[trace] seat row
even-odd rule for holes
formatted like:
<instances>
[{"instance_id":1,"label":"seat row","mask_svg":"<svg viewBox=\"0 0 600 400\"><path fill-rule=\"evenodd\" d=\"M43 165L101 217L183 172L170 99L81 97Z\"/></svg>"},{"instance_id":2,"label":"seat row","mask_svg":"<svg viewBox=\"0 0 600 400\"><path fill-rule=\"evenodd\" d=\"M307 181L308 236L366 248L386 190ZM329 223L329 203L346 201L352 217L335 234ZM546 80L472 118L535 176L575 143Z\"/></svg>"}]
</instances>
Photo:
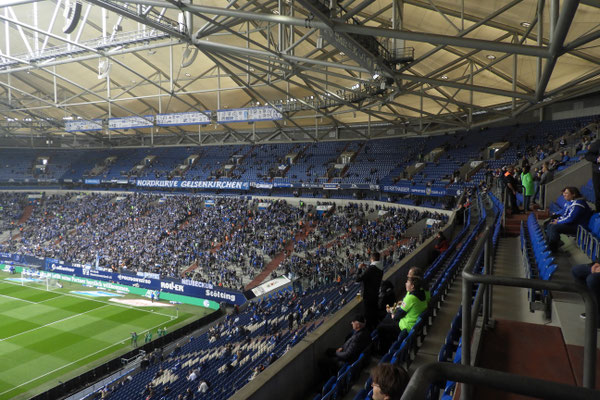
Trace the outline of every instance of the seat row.
<instances>
[{"instance_id":1,"label":"seat row","mask_svg":"<svg viewBox=\"0 0 600 400\"><path fill-rule=\"evenodd\" d=\"M533 212L528 217L526 224L521 223L521 249L523 264L527 278L534 279L550 280L553 274L558 267L545 239L543 232ZM550 304L551 300L548 290L529 289L529 297L530 311L543 310L548 314L550 311Z\"/></svg>"},{"instance_id":2,"label":"seat row","mask_svg":"<svg viewBox=\"0 0 600 400\"><path fill-rule=\"evenodd\" d=\"M577 245L590 259L595 260L600 256L600 213L594 213L590 219L587 226L579 225L576 236L576 241Z\"/></svg>"}]
</instances>

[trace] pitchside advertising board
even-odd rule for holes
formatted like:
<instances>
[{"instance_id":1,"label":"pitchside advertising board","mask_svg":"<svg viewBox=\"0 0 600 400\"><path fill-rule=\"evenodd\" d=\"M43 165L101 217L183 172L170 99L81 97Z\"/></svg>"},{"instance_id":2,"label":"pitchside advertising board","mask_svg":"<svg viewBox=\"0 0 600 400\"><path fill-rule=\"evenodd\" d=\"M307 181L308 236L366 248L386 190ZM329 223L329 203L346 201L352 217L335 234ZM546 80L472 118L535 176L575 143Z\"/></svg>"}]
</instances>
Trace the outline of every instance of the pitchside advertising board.
<instances>
[{"instance_id":1,"label":"pitchside advertising board","mask_svg":"<svg viewBox=\"0 0 600 400\"><path fill-rule=\"evenodd\" d=\"M190 304L203 305L203 300L219 303L225 302L225 303L241 305L245 303L246 299L242 293L212 285L213 284L185 279L183 280L162 280L144 276L140 276L96 270L85 266L81 267L67 264L58 260L50 259L46 259L45 270L49 272L103 281L107 281L122 285L149 290L157 290L161 292L160 298L167 300L169 296L165 297L165 293L170 293L185 297L194 298L194 303Z\"/></svg>"},{"instance_id":2,"label":"pitchside advertising board","mask_svg":"<svg viewBox=\"0 0 600 400\"><path fill-rule=\"evenodd\" d=\"M0 260L5 263L10 264L14 263L18 263L36 266L41 267L44 265L44 259L35 257L12 253L0 252Z\"/></svg>"},{"instance_id":3,"label":"pitchside advertising board","mask_svg":"<svg viewBox=\"0 0 600 400\"><path fill-rule=\"evenodd\" d=\"M82 285L94 287L102 289L111 290L121 293L132 294L146 297L150 297L148 289L125 285L99 280L86 278L54 272L44 271L40 273L40 278L48 277L48 278L60 280L64 282L70 282ZM161 300L200 306L206 308L217 310L220 308L220 302L172 293L162 291L159 296ZM12 265L0 264L0 271L11 272ZM20 274L25 267L15 266L15 273Z\"/></svg>"}]
</instances>

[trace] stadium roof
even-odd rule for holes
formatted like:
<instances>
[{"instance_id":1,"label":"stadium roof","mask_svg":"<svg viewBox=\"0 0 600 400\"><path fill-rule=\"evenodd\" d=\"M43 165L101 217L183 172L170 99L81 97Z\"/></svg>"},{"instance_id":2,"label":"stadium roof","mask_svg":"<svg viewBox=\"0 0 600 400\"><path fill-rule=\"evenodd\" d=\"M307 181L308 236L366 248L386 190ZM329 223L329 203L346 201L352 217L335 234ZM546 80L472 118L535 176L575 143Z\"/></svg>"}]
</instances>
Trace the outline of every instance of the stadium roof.
<instances>
[{"instance_id":1,"label":"stadium roof","mask_svg":"<svg viewBox=\"0 0 600 400\"><path fill-rule=\"evenodd\" d=\"M465 0L346 0L337 2L322 0L181 0L85 0L3 0L0 4L0 26L5 40L0 40L0 133L27 146L40 137L50 143L85 143L99 145L198 144L360 138L464 129L494 120L508 119L542 104L568 99L597 91L600 83L600 1L550 0L479 1ZM107 129L108 118L188 112L213 111L211 125L152 126L147 128ZM216 110L250 108L259 105L281 108L283 119L271 121L220 123L214 120ZM66 121L101 119L102 130L65 133Z\"/></svg>"}]
</instances>

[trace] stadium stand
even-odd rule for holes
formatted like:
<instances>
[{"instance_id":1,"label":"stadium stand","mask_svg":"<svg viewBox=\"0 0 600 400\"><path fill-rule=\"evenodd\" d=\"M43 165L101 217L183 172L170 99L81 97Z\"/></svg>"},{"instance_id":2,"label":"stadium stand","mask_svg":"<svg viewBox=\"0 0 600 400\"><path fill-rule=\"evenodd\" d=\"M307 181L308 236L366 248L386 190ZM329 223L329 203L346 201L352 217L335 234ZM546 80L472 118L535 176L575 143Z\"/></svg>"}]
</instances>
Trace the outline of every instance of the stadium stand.
<instances>
[{"instance_id":1,"label":"stadium stand","mask_svg":"<svg viewBox=\"0 0 600 400\"><path fill-rule=\"evenodd\" d=\"M153 357L148 366L114 382L108 390L108 398L123 399L152 396L179 396L193 391L198 399L229 399L317 329L330 321L333 314L354 304L358 286L352 280L353 266L367 258L368 250L376 248L386 254L386 270L398 271L397 262L404 266L414 252L422 252L431 242L430 238L449 221L446 214L424 209L355 202L325 202L296 207L288 201L263 198L192 196L139 192L95 194L72 193L43 196L26 220L20 221L28 204L26 194L2 193L4 215L2 231L16 225L18 233L0 242L1 251L94 264L119 270L151 272L170 278L183 276L233 288L245 288L264 270L304 280L308 289L298 292L288 288L256 299L237 314L228 316L159 357ZM496 169L528 156L537 157L547 143L537 133L552 130L556 139L582 121L574 120L559 124L547 123L518 126L511 132L506 128L496 128L483 139L472 132L458 133L452 146L444 136L426 142L421 139L409 139L415 146L401 146L398 139L352 142L188 148L139 149L124 155L118 150L102 150L87 162L72 156L63 164L49 162L50 179L83 179L86 175L108 180L124 178L179 179L330 184L420 185L465 191L474 203L465 210L464 225L453 236L448 250L421 265L432 297L428 307L411 330L396 338L378 361L374 352L379 342L378 332L373 333L373 345L352 364L345 365L320 388L314 399L369 398L370 382L363 377L371 362L390 362L410 369L419 364L419 352L432 329L461 269L474 256L472 252L487 222L491 226L493 248L497 246L505 217L501 193L487 193L496 187ZM558 269L556 259L549 253L534 212L520 225L522 257L528 278L550 281ZM461 312L460 308L435 355L439 362L461 362ZM499 160L489 160L473 175L463 179L457 171L480 157L489 141L500 141L515 138ZM590 257L598 252L597 216L585 227L580 227L576 240L581 249ZM550 309L549 290L530 290L530 310ZM430 386L428 398L452 398L457 383L451 381ZM415 159L424 159L425 167L408 180L401 176ZM14 161L19 169L35 157L46 157L49 153L22 152ZM178 177L170 174L194 155L200 157ZM425 161L430 151L444 146L443 155L434 161ZM293 311L299 315L295 328L289 328L288 315ZM7 179L26 180L32 171L13 175ZM201 381L208 383L207 393L197 392ZM561 195L550 208L555 211L564 201ZM415 197L392 199L398 202L418 202ZM477 269L483 268L483 253L476 260ZM317 206L331 207L329 212L317 213ZM437 202L427 199L421 205L440 206ZM343 168L337 167L343 157L350 158ZM132 173L149 156L149 164ZM475 285L474 296L483 286ZM178 253L178 245L189 251ZM58 152L48 159L61 158Z\"/></svg>"}]
</instances>

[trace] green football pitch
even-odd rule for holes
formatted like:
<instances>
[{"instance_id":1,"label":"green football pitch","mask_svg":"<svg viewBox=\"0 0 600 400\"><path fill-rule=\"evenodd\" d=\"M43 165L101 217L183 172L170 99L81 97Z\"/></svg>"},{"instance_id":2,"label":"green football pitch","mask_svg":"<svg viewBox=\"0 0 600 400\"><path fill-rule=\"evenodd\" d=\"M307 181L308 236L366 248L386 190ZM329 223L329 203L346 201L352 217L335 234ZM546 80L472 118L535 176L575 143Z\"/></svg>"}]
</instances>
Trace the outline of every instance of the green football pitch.
<instances>
[{"instance_id":1,"label":"green football pitch","mask_svg":"<svg viewBox=\"0 0 600 400\"><path fill-rule=\"evenodd\" d=\"M96 290L70 284L49 292L41 285L37 287L24 286L17 282L7 280L8 275L0 272L0 399L26 399L86 371L132 349L130 332L138 332L138 345L143 344L145 332L152 331L154 339L158 328L168 327L170 331L214 311L198 307L181 305L177 307L134 307L110 302L108 298L95 298L71 293L80 290ZM119 299L135 299L135 296L127 295Z\"/></svg>"}]
</instances>

